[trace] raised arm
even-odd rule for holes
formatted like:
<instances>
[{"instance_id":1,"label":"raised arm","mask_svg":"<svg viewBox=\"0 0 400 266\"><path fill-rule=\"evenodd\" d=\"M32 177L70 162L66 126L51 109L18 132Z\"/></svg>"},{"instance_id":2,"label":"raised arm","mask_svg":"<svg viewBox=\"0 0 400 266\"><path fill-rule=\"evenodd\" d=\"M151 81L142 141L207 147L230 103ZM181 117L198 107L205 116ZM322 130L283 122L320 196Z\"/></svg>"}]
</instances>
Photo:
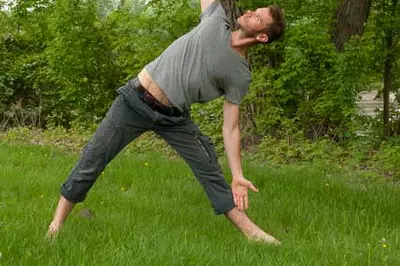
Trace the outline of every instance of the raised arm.
<instances>
[{"instance_id":1,"label":"raised arm","mask_svg":"<svg viewBox=\"0 0 400 266\"><path fill-rule=\"evenodd\" d=\"M201 11L204 12L207 7L216 0L201 0Z\"/></svg>"},{"instance_id":2,"label":"raised arm","mask_svg":"<svg viewBox=\"0 0 400 266\"><path fill-rule=\"evenodd\" d=\"M239 113L239 105L232 103L228 101L225 101L224 106L224 115L223 134L225 150L227 155L232 176L232 191L234 198L235 203L239 210L243 211L248 208L248 188L256 192L258 191L251 182L244 178L242 170L240 144Z\"/></svg>"}]
</instances>

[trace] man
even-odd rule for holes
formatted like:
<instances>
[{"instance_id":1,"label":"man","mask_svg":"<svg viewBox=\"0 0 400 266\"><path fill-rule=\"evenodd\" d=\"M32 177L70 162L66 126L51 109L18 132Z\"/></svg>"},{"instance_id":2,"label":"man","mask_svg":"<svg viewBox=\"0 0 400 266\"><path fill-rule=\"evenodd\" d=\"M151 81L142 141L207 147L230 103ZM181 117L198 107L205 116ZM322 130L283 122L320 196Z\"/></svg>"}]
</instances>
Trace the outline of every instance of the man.
<instances>
[{"instance_id":1,"label":"man","mask_svg":"<svg viewBox=\"0 0 400 266\"><path fill-rule=\"evenodd\" d=\"M285 25L282 13L278 7L272 6L247 12L237 20L238 30L231 32L231 26L219 1L213 0L201 0L201 21L197 27L171 44L159 57L149 64L139 73L138 78L132 80L118 90L119 95L111 107L107 115L86 147L78 162L61 189L61 196L53 219L49 226L48 236L56 235L75 204L84 200L87 193L106 166L126 145L147 130L152 130L163 138L184 158L203 187L213 207L216 214L223 214L240 229L247 238L268 243L279 244L278 240L263 231L250 220L244 212L248 207L248 189L257 192L253 184L243 177L240 152L239 105L247 90L250 82L250 71L246 59L247 48L258 43L268 43L282 35ZM232 177L231 189L223 177L212 142L209 137L203 135L195 124L191 121L189 111L190 105L195 102L207 102L224 95L224 110L223 137Z\"/></svg>"}]
</instances>

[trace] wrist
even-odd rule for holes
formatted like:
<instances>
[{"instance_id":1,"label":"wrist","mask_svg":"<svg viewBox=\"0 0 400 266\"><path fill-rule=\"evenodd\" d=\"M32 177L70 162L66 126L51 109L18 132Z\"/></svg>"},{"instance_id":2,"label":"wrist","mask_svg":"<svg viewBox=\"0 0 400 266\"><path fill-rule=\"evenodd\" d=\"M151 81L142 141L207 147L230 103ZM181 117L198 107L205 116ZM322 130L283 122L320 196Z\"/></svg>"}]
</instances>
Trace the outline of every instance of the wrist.
<instances>
[{"instance_id":1,"label":"wrist","mask_svg":"<svg viewBox=\"0 0 400 266\"><path fill-rule=\"evenodd\" d=\"M239 180L244 179L243 175L233 175L232 178L232 180Z\"/></svg>"}]
</instances>

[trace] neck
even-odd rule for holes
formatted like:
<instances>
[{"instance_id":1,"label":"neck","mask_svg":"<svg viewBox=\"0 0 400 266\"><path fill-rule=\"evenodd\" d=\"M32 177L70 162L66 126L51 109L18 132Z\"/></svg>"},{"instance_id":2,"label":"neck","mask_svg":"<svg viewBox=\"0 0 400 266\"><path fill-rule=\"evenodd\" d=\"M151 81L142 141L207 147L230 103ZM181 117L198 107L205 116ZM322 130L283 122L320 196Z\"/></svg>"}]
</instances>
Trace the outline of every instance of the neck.
<instances>
[{"instance_id":1,"label":"neck","mask_svg":"<svg viewBox=\"0 0 400 266\"><path fill-rule=\"evenodd\" d=\"M255 37L250 37L246 36L240 29L233 32L232 31L231 38L231 47L243 57L246 58L248 49L250 47L257 43L257 41Z\"/></svg>"}]
</instances>

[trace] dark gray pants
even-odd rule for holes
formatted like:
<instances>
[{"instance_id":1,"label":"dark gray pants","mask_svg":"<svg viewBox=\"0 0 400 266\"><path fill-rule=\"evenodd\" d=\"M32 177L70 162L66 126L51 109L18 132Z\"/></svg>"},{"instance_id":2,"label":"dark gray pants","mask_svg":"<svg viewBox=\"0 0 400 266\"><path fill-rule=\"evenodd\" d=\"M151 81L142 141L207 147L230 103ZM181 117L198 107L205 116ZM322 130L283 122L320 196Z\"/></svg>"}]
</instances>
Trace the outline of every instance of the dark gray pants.
<instances>
[{"instance_id":1,"label":"dark gray pants","mask_svg":"<svg viewBox=\"0 0 400 266\"><path fill-rule=\"evenodd\" d=\"M179 153L188 164L196 177L203 187L213 207L216 214L226 213L235 207L230 187L226 182L219 166L214 146L210 138L203 135L190 118L189 112L185 112L178 116L170 116L164 115L152 109L141 100L138 93L134 88L139 84L137 79L130 81L127 85L118 89L119 95L112 105L106 116L85 148L79 160L70 175L61 188L61 193L65 198L74 203L83 201L96 180L110 161L129 143L146 131L152 130L159 135Z\"/></svg>"}]
</instances>

